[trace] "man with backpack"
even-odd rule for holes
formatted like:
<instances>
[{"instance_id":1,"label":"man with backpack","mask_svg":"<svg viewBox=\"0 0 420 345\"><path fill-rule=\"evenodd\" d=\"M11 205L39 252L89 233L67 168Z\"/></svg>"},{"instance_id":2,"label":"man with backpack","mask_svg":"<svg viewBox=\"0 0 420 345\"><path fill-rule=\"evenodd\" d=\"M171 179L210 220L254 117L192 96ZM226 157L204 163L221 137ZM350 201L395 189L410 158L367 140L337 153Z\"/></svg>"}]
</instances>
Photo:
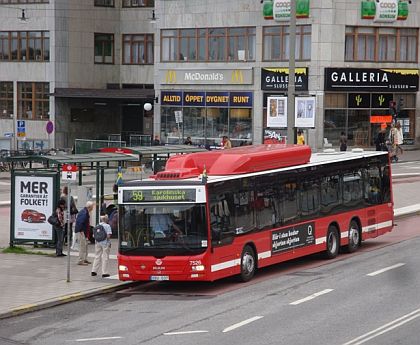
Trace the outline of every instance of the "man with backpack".
<instances>
[{"instance_id":1,"label":"man with backpack","mask_svg":"<svg viewBox=\"0 0 420 345\"><path fill-rule=\"evenodd\" d=\"M95 256L91 272L91 276L97 276L99 268L102 266L102 279L110 276L108 269L109 257L111 245L111 241L110 240L112 232L111 226L108 223L108 216L103 214L100 218L100 223L95 227L93 231L93 235L95 239Z\"/></svg>"}]
</instances>

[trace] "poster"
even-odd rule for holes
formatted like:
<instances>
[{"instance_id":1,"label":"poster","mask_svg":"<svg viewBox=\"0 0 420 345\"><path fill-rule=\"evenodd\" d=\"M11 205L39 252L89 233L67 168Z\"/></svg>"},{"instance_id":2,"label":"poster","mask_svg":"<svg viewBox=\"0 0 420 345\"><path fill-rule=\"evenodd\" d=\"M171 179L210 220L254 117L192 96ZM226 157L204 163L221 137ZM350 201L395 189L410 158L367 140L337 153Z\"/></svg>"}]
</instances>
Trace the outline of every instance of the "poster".
<instances>
[{"instance_id":1,"label":"poster","mask_svg":"<svg viewBox=\"0 0 420 345\"><path fill-rule=\"evenodd\" d=\"M52 226L46 221L52 213L54 209L54 176L48 176L20 175L15 175L14 184L14 239L19 240L38 240L47 241L53 239L52 232Z\"/></svg>"},{"instance_id":2,"label":"poster","mask_svg":"<svg viewBox=\"0 0 420 345\"><path fill-rule=\"evenodd\" d=\"M267 127L283 128L287 128L287 97L275 97L267 97Z\"/></svg>"},{"instance_id":3,"label":"poster","mask_svg":"<svg viewBox=\"0 0 420 345\"><path fill-rule=\"evenodd\" d=\"M295 126L298 128L315 128L315 113L316 101L315 97L295 97Z\"/></svg>"}]
</instances>

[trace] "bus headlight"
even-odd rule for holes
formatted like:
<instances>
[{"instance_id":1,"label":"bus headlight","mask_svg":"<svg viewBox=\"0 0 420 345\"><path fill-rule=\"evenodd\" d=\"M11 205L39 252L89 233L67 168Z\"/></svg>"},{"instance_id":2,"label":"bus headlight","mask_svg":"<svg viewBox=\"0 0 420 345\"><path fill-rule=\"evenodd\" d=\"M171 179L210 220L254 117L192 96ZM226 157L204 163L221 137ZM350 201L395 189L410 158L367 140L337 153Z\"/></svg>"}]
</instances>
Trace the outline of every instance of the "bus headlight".
<instances>
[{"instance_id":1,"label":"bus headlight","mask_svg":"<svg viewBox=\"0 0 420 345\"><path fill-rule=\"evenodd\" d=\"M200 271L204 271L205 270L205 266L203 265L199 265L195 266L192 266L192 271L198 271L196 272Z\"/></svg>"},{"instance_id":2,"label":"bus headlight","mask_svg":"<svg viewBox=\"0 0 420 345\"><path fill-rule=\"evenodd\" d=\"M128 271L128 267L124 265L119 265L119 271Z\"/></svg>"}]
</instances>

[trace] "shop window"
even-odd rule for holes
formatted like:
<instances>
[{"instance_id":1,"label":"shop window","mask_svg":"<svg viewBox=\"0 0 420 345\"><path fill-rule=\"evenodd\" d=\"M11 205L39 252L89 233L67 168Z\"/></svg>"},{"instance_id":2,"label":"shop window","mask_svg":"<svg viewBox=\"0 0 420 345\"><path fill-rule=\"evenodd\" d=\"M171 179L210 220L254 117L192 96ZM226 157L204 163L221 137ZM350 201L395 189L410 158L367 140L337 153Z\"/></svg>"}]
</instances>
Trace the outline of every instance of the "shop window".
<instances>
[{"instance_id":1,"label":"shop window","mask_svg":"<svg viewBox=\"0 0 420 345\"><path fill-rule=\"evenodd\" d=\"M114 0L95 0L94 2L94 6L101 7L115 7Z\"/></svg>"},{"instance_id":2,"label":"shop window","mask_svg":"<svg viewBox=\"0 0 420 345\"><path fill-rule=\"evenodd\" d=\"M153 0L123 0L122 6L125 7L154 7L155 5L155 1Z\"/></svg>"}]
</instances>

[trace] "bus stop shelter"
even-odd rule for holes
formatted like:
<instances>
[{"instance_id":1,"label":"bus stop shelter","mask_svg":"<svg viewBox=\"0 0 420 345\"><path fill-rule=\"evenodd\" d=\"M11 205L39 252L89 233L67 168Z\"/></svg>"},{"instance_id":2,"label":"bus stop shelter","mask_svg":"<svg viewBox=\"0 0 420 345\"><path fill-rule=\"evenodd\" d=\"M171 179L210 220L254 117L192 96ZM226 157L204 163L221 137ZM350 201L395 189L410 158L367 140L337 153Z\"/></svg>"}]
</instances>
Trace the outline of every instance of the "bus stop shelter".
<instances>
[{"instance_id":1,"label":"bus stop shelter","mask_svg":"<svg viewBox=\"0 0 420 345\"><path fill-rule=\"evenodd\" d=\"M60 191L60 175L63 165L68 164L78 166L78 185L83 185L83 172L95 170L96 198L96 216L95 223L99 222L100 207L104 200L104 174L106 169L117 169L125 165L130 161L139 161L139 156L134 154L108 153L99 152L87 154L30 155L7 157L12 166L11 211L11 246L15 243L37 241L41 238L30 238L31 233L36 233L36 229L44 227L43 233L48 233L50 227L45 219L39 219L39 214L50 215L53 211L58 200ZM38 215L37 218L27 216L28 212ZM54 240L50 235L47 240ZM17 164L22 162L26 164Z\"/></svg>"}]
</instances>

